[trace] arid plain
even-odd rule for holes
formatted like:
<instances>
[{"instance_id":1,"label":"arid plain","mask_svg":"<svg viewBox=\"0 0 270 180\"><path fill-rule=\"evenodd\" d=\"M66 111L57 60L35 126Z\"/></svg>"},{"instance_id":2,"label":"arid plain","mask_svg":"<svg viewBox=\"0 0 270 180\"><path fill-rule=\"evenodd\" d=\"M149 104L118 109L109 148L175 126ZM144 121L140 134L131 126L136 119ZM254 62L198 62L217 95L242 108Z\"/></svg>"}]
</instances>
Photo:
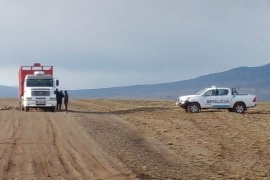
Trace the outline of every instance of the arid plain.
<instances>
[{"instance_id":1,"label":"arid plain","mask_svg":"<svg viewBox=\"0 0 270 180\"><path fill-rule=\"evenodd\" d=\"M270 102L259 102L255 108L250 109L244 114L231 113L226 110L206 110L196 114L190 114L175 106L175 101L127 100L87 100L71 99L69 111L48 112L32 109L28 112L19 111L19 103L17 99L0 99L0 166L2 170L0 174L0 179L96 179L101 180L116 179L221 179L270 179Z\"/></svg>"}]
</instances>

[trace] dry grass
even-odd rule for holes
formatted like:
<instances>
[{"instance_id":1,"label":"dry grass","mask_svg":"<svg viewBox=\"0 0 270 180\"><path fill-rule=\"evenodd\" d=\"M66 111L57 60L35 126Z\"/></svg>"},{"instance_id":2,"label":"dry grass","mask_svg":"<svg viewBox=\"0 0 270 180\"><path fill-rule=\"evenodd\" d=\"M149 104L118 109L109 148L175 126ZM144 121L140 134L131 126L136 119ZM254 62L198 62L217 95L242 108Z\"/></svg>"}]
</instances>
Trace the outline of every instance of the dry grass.
<instances>
[{"instance_id":1,"label":"dry grass","mask_svg":"<svg viewBox=\"0 0 270 180\"><path fill-rule=\"evenodd\" d=\"M244 115L229 112L226 110L206 110L196 114L190 114L175 106L174 101L112 100L76 100L71 104L76 108L80 108L93 113L102 113L111 114L120 118L124 121L132 124L146 137L152 138L167 148L191 167L195 167L203 172L208 173L209 177L218 178L241 178L246 177L256 179L263 179L270 176L270 155L270 117L270 102L258 103L257 107L249 109Z\"/></svg>"}]
</instances>

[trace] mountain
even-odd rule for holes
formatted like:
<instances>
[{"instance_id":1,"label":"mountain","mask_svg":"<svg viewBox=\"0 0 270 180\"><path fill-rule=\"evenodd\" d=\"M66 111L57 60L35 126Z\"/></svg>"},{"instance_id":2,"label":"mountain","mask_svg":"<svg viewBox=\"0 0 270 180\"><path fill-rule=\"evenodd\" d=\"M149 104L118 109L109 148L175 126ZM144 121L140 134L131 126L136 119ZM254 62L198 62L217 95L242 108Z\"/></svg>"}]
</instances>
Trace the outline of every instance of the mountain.
<instances>
[{"instance_id":1,"label":"mountain","mask_svg":"<svg viewBox=\"0 0 270 180\"><path fill-rule=\"evenodd\" d=\"M203 88L212 86L235 87L239 93L243 93L256 94L258 101L270 101L270 63L265 65L257 67L240 67L229 70L224 72L214 73L208 75L204 75L193 79L174 82L157 84L128 86L97 89L92 89L70 90L68 91L71 98L87 98L132 99L170 99L174 100L181 95L191 94L196 92ZM17 88L12 87L0 86L0 97L17 97Z\"/></svg>"},{"instance_id":2,"label":"mountain","mask_svg":"<svg viewBox=\"0 0 270 180\"><path fill-rule=\"evenodd\" d=\"M11 98L17 97L18 92L17 87L6 86L0 85L0 97L4 98L8 98L13 97Z\"/></svg>"},{"instance_id":3,"label":"mountain","mask_svg":"<svg viewBox=\"0 0 270 180\"><path fill-rule=\"evenodd\" d=\"M270 101L270 95L269 93L270 89L270 63L263 66L255 67L240 67L229 70L228 71L201 76L193 79L174 82L146 85L137 85L133 86L117 87L98 89L89 89L69 91L70 97L87 98L113 98L144 99L176 99L179 95L191 94L196 92L203 88L208 87L213 85L217 86L230 87L235 87L239 93L243 93L256 94L258 101Z\"/></svg>"}]
</instances>

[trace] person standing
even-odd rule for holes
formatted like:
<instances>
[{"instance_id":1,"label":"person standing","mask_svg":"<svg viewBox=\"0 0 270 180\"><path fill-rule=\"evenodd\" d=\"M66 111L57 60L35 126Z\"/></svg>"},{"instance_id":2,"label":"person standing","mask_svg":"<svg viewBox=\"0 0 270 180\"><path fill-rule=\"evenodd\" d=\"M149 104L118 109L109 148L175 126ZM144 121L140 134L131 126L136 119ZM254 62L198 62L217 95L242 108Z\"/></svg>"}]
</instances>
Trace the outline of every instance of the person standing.
<instances>
[{"instance_id":1,"label":"person standing","mask_svg":"<svg viewBox=\"0 0 270 180\"><path fill-rule=\"evenodd\" d=\"M62 89L58 94L57 103L57 110L60 111L61 109L62 104L62 100L64 96L63 91L62 93Z\"/></svg>"},{"instance_id":2,"label":"person standing","mask_svg":"<svg viewBox=\"0 0 270 180\"><path fill-rule=\"evenodd\" d=\"M56 108L57 112L59 108L59 100L58 102L59 97L59 93L60 93L56 87L56 89L54 93L56 96L56 102L57 100Z\"/></svg>"},{"instance_id":3,"label":"person standing","mask_svg":"<svg viewBox=\"0 0 270 180\"><path fill-rule=\"evenodd\" d=\"M68 108L69 96L66 90L64 92L64 100L65 110L66 112Z\"/></svg>"}]
</instances>

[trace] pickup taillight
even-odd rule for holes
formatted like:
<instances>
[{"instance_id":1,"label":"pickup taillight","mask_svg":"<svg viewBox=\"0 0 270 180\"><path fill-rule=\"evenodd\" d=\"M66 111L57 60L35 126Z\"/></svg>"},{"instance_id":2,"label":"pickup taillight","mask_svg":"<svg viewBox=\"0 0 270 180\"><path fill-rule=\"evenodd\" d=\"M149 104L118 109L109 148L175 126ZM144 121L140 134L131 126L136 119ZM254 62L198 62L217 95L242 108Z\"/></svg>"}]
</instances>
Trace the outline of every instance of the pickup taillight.
<instances>
[{"instance_id":1,"label":"pickup taillight","mask_svg":"<svg viewBox=\"0 0 270 180\"><path fill-rule=\"evenodd\" d=\"M256 102L256 97L254 97L253 102Z\"/></svg>"}]
</instances>

